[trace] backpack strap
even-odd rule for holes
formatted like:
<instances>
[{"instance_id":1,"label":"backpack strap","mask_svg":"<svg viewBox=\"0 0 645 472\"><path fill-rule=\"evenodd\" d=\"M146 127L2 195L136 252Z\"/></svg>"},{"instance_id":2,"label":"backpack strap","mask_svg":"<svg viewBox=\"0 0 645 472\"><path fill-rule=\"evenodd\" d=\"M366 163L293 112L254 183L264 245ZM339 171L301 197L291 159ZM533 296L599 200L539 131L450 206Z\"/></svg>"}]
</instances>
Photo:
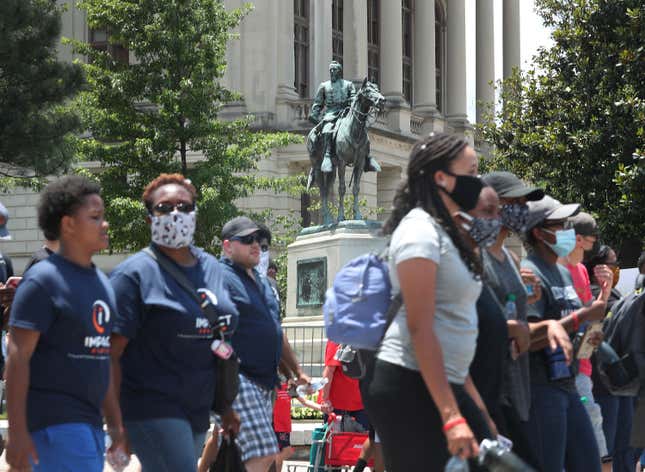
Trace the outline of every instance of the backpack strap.
<instances>
[{"instance_id":1,"label":"backpack strap","mask_svg":"<svg viewBox=\"0 0 645 472\"><path fill-rule=\"evenodd\" d=\"M175 263L171 260L154 246L150 246L143 249L143 252L157 262L163 271L170 275L197 303L208 320L212 327L216 327L218 323L218 317L213 307L209 302L205 307L202 300L199 296L194 285Z\"/></svg>"}]
</instances>

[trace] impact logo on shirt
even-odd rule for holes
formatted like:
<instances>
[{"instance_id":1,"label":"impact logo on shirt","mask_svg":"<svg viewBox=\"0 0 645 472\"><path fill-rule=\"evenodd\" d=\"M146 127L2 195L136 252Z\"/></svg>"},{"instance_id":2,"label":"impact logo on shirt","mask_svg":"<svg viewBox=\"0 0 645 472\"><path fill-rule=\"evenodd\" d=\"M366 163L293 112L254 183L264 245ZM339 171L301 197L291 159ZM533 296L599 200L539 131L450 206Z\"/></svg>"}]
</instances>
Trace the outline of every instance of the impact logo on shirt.
<instances>
[{"instance_id":1,"label":"impact logo on shirt","mask_svg":"<svg viewBox=\"0 0 645 472\"><path fill-rule=\"evenodd\" d=\"M217 306L218 300L216 296L213 292L208 289L204 288L198 288L197 292L201 300L201 307L204 308L209 305ZM208 319L204 317L197 317L196 320L195 327L198 334L210 335L211 333L210 323Z\"/></svg>"},{"instance_id":2,"label":"impact logo on shirt","mask_svg":"<svg viewBox=\"0 0 645 472\"><path fill-rule=\"evenodd\" d=\"M110 336L105 334L106 328L110 321L111 313L109 306L103 300L96 300L92 306L92 325L97 334L93 336L86 336L84 342L84 346L90 350L90 354L99 355L109 354L110 348Z\"/></svg>"}]
</instances>

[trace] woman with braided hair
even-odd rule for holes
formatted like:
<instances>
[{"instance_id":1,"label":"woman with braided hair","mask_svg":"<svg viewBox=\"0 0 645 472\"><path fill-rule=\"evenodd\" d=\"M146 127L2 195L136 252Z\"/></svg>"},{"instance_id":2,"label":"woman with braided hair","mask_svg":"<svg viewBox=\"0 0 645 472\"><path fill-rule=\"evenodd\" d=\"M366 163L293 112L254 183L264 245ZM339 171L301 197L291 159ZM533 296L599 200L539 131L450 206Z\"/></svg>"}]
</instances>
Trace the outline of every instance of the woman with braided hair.
<instances>
[{"instance_id":1,"label":"woman with braided hair","mask_svg":"<svg viewBox=\"0 0 645 472\"><path fill-rule=\"evenodd\" d=\"M392 215L385 225L384 232L392 235L390 246L390 271L393 293L402 292L403 304L387 331L377 357L373 378L367 390L366 403L369 415L381 438L387 471L394 472L417 470L442 471L451 454L471 458L478 454L478 442L488 436L495 427L468 373L475 350L478 331L476 303L481 291L481 264L467 238L473 220L467 215L477 204L483 184L477 176L478 169L476 152L460 137L444 134L434 134L413 146L407 171L407 179L400 187L395 197Z\"/></svg>"}]
</instances>

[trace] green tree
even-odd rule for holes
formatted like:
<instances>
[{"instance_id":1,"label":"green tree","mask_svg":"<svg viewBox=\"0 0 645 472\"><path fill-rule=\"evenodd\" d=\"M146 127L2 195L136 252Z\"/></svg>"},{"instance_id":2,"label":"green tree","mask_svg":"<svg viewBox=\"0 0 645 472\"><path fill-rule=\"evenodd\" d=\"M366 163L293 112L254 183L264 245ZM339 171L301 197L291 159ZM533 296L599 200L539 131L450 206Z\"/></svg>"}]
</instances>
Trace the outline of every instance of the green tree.
<instances>
[{"instance_id":1,"label":"green tree","mask_svg":"<svg viewBox=\"0 0 645 472\"><path fill-rule=\"evenodd\" d=\"M73 157L71 132L77 129L79 121L74 111L64 106L65 101L79 90L83 82L82 68L77 65L58 61L56 48L61 28L61 9L52 0L3 0L0 4L0 162L4 164L0 172L3 176L36 177L66 170Z\"/></svg>"},{"instance_id":2,"label":"green tree","mask_svg":"<svg viewBox=\"0 0 645 472\"><path fill-rule=\"evenodd\" d=\"M208 249L224 222L238 212L233 202L259 188L271 188L277 191L289 190L295 180L259 178L254 172L258 159L269 154L273 149L302 139L286 133L259 132L252 129L252 117L228 122L217 118L222 105L240 98L222 86L221 79L225 71L226 44L232 37L231 31L250 10L250 6L228 12L220 0L82 0L78 6L86 11L89 28L109 33L110 48L99 50L87 43L73 42L75 50L89 58L85 67L89 88L79 96L78 105L84 125L93 137L80 140L78 146L83 160L100 162L102 167L98 175L104 189L108 217L112 223L112 248L118 250L136 249L147 243L149 236L143 217L144 209L139 200L144 186L161 172L183 172L199 190L197 244ZM129 63L113 53L116 45L127 50L136 59ZM189 154L203 156L194 162L189 162Z\"/></svg>"},{"instance_id":3,"label":"green tree","mask_svg":"<svg viewBox=\"0 0 645 472\"><path fill-rule=\"evenodd\" d=\"M548 193L566 202L580 202L584 208L597 216L605 239L616 247L627 239L642 239L645 232L645 158L643 154L645 148L645 6L641 0L537 0L537 11L552 30L553 47L539 51L534 60L534 70L518 72L501 84L501 103L497 114L492 114L479 130L482 139L494 145L493 157L488 164L491 168L507 169L544 186Z\"/></svg>"}]
</instances>

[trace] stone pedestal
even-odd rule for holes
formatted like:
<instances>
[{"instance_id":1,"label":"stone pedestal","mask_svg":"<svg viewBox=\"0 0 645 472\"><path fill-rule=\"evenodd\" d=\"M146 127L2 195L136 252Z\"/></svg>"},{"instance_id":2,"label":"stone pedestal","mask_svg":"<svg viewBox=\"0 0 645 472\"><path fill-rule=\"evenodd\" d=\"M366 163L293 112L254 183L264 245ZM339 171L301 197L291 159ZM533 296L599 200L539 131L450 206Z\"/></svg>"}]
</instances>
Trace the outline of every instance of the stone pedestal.
<instances>
[{"instance_id":1,"label":"stone pedestal","mask_svg":"<svg viewBox=\"0 0 645 472\"><path fill-rule=\"evenodd\" d=\"M346 221L328 229L318 229L298 236L295 242L288 246L288 263L286 323L321 320L325 292L332 284L337 271L351 259L369 252L380 252L385 246L386 238L377 234L380 229L380 222Z\"/></svg>"}]
</instances>

